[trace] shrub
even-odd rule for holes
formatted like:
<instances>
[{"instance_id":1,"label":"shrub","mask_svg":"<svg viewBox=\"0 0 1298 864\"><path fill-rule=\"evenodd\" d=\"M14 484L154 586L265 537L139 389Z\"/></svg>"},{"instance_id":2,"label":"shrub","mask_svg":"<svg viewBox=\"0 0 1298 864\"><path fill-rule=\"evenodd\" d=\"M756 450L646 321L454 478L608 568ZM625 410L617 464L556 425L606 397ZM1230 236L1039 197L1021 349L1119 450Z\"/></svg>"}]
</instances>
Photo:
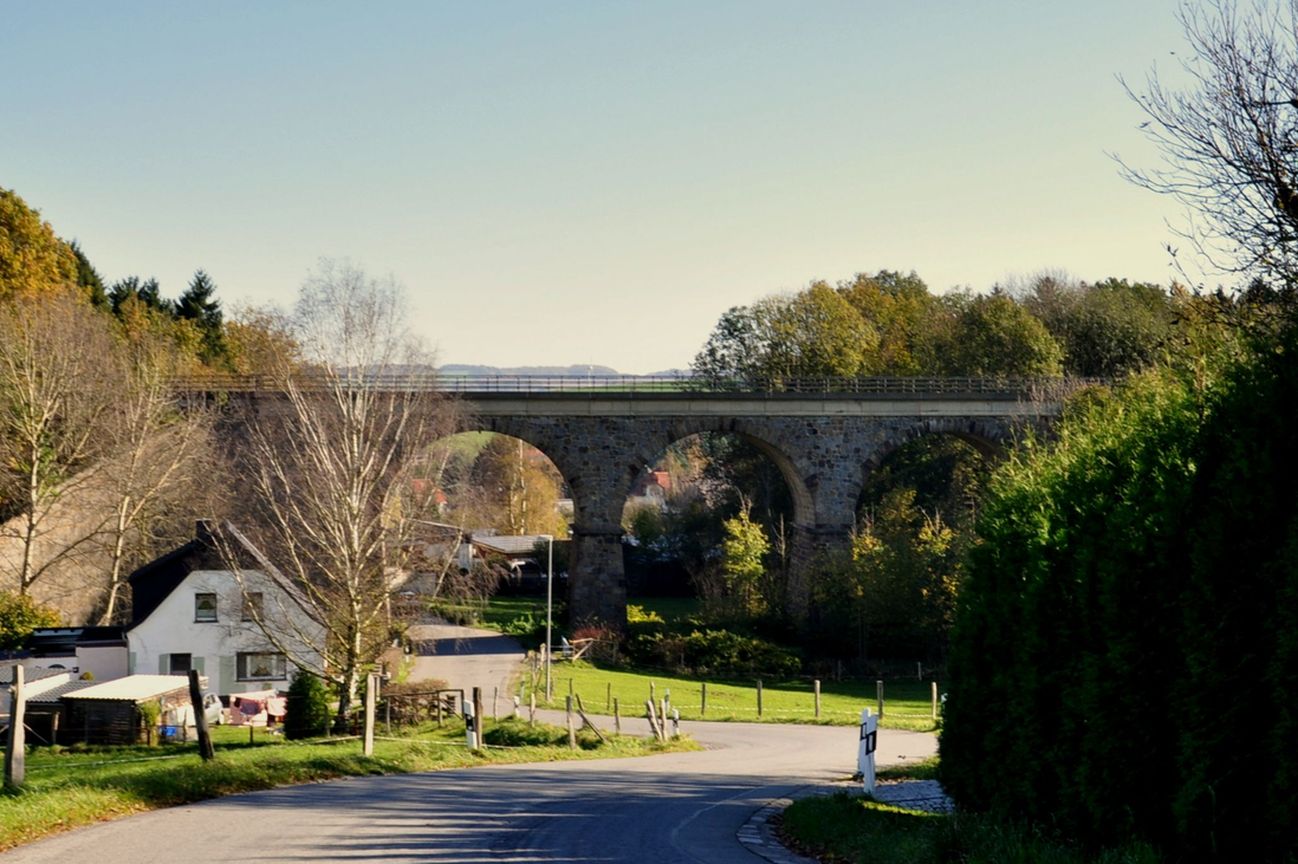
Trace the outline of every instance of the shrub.
<instances>
[{"instance_id":1,"label":"shrub","mask_svg":"<svg viewBox=\"0 0 1298 864\"><path fill-rule=\"evenodd\" d=\"M621 634L613 628L601 625L588 625L574 630L571 635L571 639L574 643L578 640L590 639L594 642L583 655L583 659L613 664L618 662L621 658L620 648L621 640Z\"/></svg>"},{"instance_id":2,"label":"shrub","mask_svg":"<svg viewBox=\"0 0 1298 864\"><path fill-rule=\"evenodd\" d=\"M324 684L318 676L299 670L295 674L287 693L284 732L286 738L292 740L321 735L327 728L331 718L331 713L328 695Z\"/></svg>"},{"instance_id":3,"label":"shrub","mask_svg":"<svg viewBox=\"0 0 1298 864\"><path fill-rule=\"evenodd\" d=\"M544 746L566 743L567 737L566 731L556 726L538 723L530 727L525 721L509 718L494 724L483 733L483 740L487 745L500 746Z\"/></svg>"},{"instance_id":4,"label":"shrub","mask_svg":"<svg viewBox=\"0 0 1298 864\"><path fill-rule=\"evenodd\" d=\"M627 644L628 653L634 661L642 665L663 667L684 674L739 678L761 676L780 678L797 675L801 668L801 660L796 652L757 638L740 635L728 630L704 629L694 631L687 635L672 635L660 633L643 634L631 638Z\"/></svg>"},{"instance_id":5,"label":"shrub","mask_svg":"<svg viewBox=\"0 0 1298 864\"><path fill-rule=\"evenodd\" d=\"M57 627L60 623L59 613L55 610L41 605L27 595L19 595L3 590L0 594L0 649L11 649L20 648L35 629L46 627Z\"/></svg>"},{"instance_id":6,"label":"shrub","mask_svg":"<svg viewBox=\"0 0 1298 864\"><path fill-rule=\"evenodd\" d=\"M987 810L1004 820L1024 818L1090 843L1113 843L1136 837L1156 842L1178 860L1291 861L1298 846L1298 757L1292 745L1298 732L1292 698L1298 679L1298 429L1291 419L1298 400L1298 353L1275 351L1235 366L1204 384L1163 375L1143 376L1111 399L1094 402L1060 425L1056 444L1015 456L997 473L980 515L955 629L940 767L948 790L964 809ZM1014 765L1013 772L987 770L995 765Z\"/></svg>"}]
</instances>

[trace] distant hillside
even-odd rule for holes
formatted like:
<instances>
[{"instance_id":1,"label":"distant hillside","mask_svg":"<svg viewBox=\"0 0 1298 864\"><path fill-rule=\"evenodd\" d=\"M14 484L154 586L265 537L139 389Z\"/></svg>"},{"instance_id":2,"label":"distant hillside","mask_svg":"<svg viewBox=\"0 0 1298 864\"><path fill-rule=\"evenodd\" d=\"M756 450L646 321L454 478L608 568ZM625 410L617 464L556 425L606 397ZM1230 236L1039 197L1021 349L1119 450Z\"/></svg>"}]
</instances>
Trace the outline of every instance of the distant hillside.
<instances>
[{"instance_id":1,"label":"distant hillside","mask_svg":"<svg viewBox=\"0 0 1298 864\"><path fill-rule=\"evenodd\" d=\"M576 377L618 375L618 371L610 367L598 365L499 367L485 365L463 364L448 364L438 368L438 372L443 375L470 376L529 376Z\"/></svg>"}]
</instances>

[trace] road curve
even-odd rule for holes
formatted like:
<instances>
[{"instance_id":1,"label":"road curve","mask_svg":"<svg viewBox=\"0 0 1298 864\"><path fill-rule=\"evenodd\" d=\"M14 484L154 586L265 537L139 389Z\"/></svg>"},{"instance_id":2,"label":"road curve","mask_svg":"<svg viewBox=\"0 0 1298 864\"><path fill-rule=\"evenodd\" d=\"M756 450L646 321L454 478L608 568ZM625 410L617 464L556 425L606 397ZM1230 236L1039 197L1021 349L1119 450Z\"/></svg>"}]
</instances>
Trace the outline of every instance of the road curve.
<instances>
[{"instance_id":1,"label":"road curve","mask_svg":"<svg viewBox=\"0 0 1298 864\"><path fill-rule=\"evenodd\" d=\"M707 747L706 752L667 754L643 758L500 766L421 774L356 778L241 795L139 815L77 830L5 853L2 861L59 864L175 864L182 861L344 862L348 864L403 864L407 862L626 862L735 864L761 861L736 840L736 831L764 804L806 786L845 779L855 768L857 728L682 721L681 729ZM440 677L455 687L499 687L503 696L523 654L516 642L489 632L437 625L415 633L422 645L412 679ZM932 755L937 749L933 735L886 730L879 734L878 762L885 765ZM647 735L650 727L644 718L624 718L623 733ZM541 711L544 721L562 723L563 714ZM591 717L604 728L613 718Z\"/></svg>"},{"instance_id":2,"label":"road curve","mask_svg":"<svg viewBox=\"0 0 1298 864\"><path fill-rule=\"evenodd\" d=\"M841 780L853 770L857 734L854 728L731 723L683 723L681 727L710 748L705 752L656 755L646 758L485 767L444 772L349 779L241 795L139 815L70 832L4 854L3 861L102 864L193 861L345 862L349 864L403 864L409 862L699 862L723 864L760 861L736 841L735 833L758 807L810 784ZM881 764L929 755L936 749L932 735L886 730L878 738Z\"/></svg>"}]
</instances>

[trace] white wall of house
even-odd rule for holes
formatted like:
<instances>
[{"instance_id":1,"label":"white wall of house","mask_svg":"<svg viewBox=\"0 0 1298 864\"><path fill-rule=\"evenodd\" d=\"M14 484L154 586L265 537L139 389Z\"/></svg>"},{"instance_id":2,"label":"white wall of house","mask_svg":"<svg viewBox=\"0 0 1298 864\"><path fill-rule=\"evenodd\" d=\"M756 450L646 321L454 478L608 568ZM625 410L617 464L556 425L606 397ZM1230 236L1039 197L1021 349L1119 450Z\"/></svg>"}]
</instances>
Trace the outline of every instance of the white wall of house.
<instances>
[{"instance_id":1,"label":"white wall of house","mask_svg":"<svg viewBox=\"0 0 1298 864\"><path fill-rule=\"evenodd\" d=\"M208 678L210 689L220 695L272 688L286 689L296 667L295 658L318 670L319 654L308 646L319 643L320 627L301 611L270 579L258 571L242 571L238 579L233 572L218 570L195 570L144 620L127 632L131 674L167 674L175 672L188 654L189 665ZM261 594L262 615L289 650L285 656L254 620L244 620L244 594Z\"/></svg>"}]
</instances>

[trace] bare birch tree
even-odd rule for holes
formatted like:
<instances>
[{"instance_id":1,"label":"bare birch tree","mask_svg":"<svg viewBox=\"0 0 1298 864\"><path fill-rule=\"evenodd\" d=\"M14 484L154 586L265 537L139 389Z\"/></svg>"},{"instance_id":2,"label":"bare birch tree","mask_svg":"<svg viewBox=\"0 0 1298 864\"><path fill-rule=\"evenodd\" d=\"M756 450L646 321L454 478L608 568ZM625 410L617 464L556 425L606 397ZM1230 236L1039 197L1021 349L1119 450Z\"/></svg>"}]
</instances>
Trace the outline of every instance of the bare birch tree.
<instances>
[{"instance_id":1,"label":"bare birch tree","mask_svg":"<svg viewBox=\"0 0 1298 864\"><path fill-rule=\"evenodd\" d=\"M339 689L338 721L343 722L356 696L358 679L391 643L389 604L413 548L413 530L431 505L437 461L426 458L434 441L455 430L454 404L434 389L429 359L409 332L402 288L392 279L374 279L349 264L324 261L304 284L289 323L302 353L299 366L282 365L274 376L274 392L261 393L249 422L249 439L240 457L247 509L240 528L266 557L268 573L322 629L307 653L297 647L299 633L285 633L268 620L260 622L267 637L296 664L333 682Z\"/></svg>"},{"instance_id":2,"label":"bare birch tree","mask_svg":"<svg viewBox=\"0 0 1298 864\"><path fill-rule=\"evenodd\" d=\"M76 495L95 479L89 469L107 450L102 430L118 396L123 367L120 351L102 315L67 292L55 292L36 300L17 300L0 308L0 491L9 518L3 531L12 541L0 562L20 594L25 594L51 567L90 550L101 523L93 519L75 526L59 525L49 517L58 502ZM58 529L57 541L46 537Z\"/></svg>"},{"instance_id":3,"label":"bare birch tree","mask_svg":"<svg viewBox=\"0 0 1298 864\"><path fill-rule=\"evenodd\" d=\"M146 338L131 346L121 388L104 422L104 442L107 452L96 481L105 510L99 543L107 556L107 586L98 623L111 624L119 612L118 601L132 566L146 558L156 544L152 540L159 524L189 528L200 507L211 514L210 497L217 473L211 470L211 414L200 404L180 402L172 379L179 363L175 350L163 340Z\"/></svg>"}]
</instances>

